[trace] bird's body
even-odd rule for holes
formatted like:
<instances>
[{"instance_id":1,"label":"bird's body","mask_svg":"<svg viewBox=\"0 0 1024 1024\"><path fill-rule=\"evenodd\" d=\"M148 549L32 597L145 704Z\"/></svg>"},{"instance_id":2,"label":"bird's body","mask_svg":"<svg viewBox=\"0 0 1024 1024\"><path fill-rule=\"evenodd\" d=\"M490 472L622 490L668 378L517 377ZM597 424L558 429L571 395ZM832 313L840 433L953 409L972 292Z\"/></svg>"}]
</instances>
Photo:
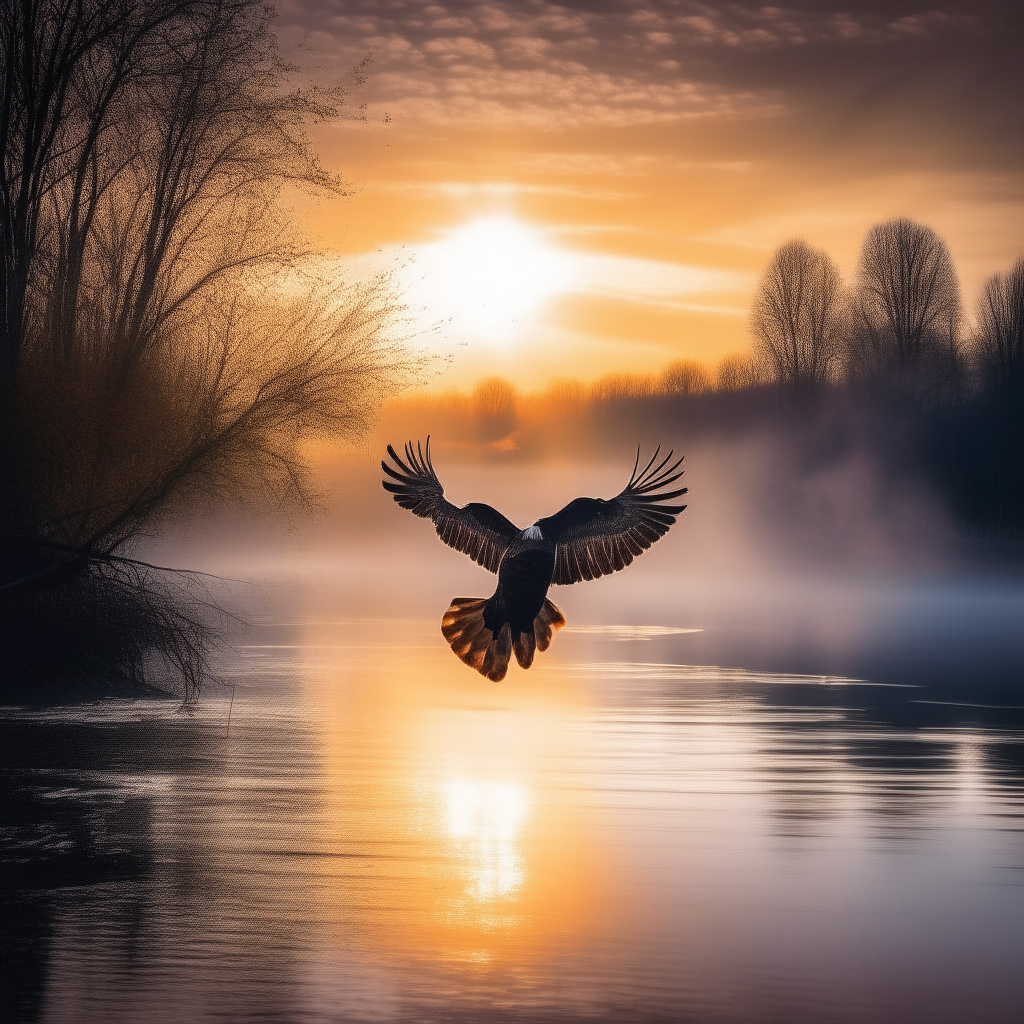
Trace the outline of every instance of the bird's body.
<instances>
[{"instance_id":1,"label":"bird's body","mask_svg":"<svg viewBox=\"0 0 1024 1024\"><path fill-rule=\"evenodd\" d=\"M514 634L532 629L533 621L541 610L550 585L555 563L555 546L549 542L521 536L507 550L499 565L497 587L490 602L492 606L485 618L489 628L498 627L506 620L510 623Z\"/></svg>"},{"instance_id":2,"label":"bird's body","mask_svg":"<svg viewBox=\"0 0 1024 1024\"><path fill-rule=\"evenodd\" d=\"M546 651L554 632L565 624L564 616L546 596L551 584L570 584L620 570L667 531L685 506L662 504L687 492L685 488L663 491L680 477L681 458L670 466L672 452L655 467L658 452L638 475L639 453L628 486L614 499L577 498L553 516L545 517L522 531L489 505L474 502L459 509L444 500L442 487L431 465L428 438L426 451L407 443L404 462L389 444L388 452L396 467L382 461L382 468L393 479L382 482L398 504L419 516L431 519L440 538L498 575L498 584L492 598L455 598L442 620L442 632L455 653L466 663L496 682L504 678L513 651L521 668L531 667L535 650Z\"/></svg>"}]
</instances>

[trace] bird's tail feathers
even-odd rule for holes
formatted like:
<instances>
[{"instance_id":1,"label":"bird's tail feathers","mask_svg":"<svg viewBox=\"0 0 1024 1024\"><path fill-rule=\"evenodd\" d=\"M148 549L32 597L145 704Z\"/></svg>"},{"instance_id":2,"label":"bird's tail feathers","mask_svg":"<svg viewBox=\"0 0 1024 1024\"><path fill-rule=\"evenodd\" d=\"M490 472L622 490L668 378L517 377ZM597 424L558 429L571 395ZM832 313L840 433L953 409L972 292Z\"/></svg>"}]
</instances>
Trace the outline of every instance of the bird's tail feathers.
<instances>
[{"instance_id":1,"label":"bird's tail feathers","mask_svg":"<svg viewBox=\"0 0 1024 1024\"><path fill-rule=\"evenodd\" d=\"M505 623L496 637L484 623L484 609L488 600L481 598L455 598L442 619L442 633L456 655L465 663L493 681L500 681L505 677L512 648L510 624Z\"/></svg>"},{"instance_id":2,"label":"bird's tail feathers","mask_svg":"<svg viewBox=\"0 0 1024 1024\"><path fill-rule=\"evenodd\" d=\"M554 633L563 628L566 623L564 616L560 609L549 599L545 599L543 606L534 621L534 635L536 639L536 648L543 653L550 645Z\"/></svg>"},{"instance_id":3,"label":"bird's tail feathers","mask_svg":"<svg viewBox=\"0 0 1024 1024\"><path fill-rule=\"evenodd\" d=\"M561 611L547 598L533 624L533 631L520 633L513 641L510 623L506 622L495 633L484 624L484 613L488 599L466 598L455 598L442 619L442 633L456 655L465 663L494 682L504 679L513 651L519 664L523 669L531 667L536 650L545 651L550 644L553 634L566 623Z\"/></svg>"}]
</instances>

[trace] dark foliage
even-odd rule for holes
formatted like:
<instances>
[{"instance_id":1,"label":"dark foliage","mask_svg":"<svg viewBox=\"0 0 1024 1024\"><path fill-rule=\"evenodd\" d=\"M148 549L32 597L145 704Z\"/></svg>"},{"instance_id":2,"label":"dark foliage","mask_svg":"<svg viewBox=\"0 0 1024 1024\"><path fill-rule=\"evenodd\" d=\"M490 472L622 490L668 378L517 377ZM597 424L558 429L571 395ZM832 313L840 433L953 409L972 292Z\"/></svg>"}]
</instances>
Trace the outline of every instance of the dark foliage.
<instances>
[{"instance_id":1,"label":"dark foliage","mask_svg":"<svg viewBox=\"0 0 1024 1024\"><path fill-rule=\"evenodd\" d=\"M57 694L89 693L98 687L104 692L137 692L154 685L188 698L197 693L204 679L210 650L216 639L216 620L221 614L206 600L195 577L121 560L82 559L78 572L46 586L0 599L0 639L4 652L5 690L8 697L31 701Z\"/></svg>"},{"instance_id":2,"label":"dark foliage","mask_svg":"<svg viewBox=\"0 0 1024 1024\"><path fill-rule=\"evenodd\" d=\"M28 0L0 11L0 156L4 168L0 200L0 469L6 482L0 501L0 611L25 671L64 677L80 671L140 682L154 652L172 669L187 692L199 685L212 636L188 575L169 575L130 560L141 538L156 532L168 518L216 501L309 503L313 496L301 453L311 438L358 436L383 398L403 381L413 367L386 329L395 311L385 282L354 290L325 286L280 205L283 188L342 193L344 182L322 169L306 137L309 124L340 115L340 90L292 89L271 30L271 9L251 0ZM42 658L33 670L33 646Z\"/></svg>"}]
</instances>

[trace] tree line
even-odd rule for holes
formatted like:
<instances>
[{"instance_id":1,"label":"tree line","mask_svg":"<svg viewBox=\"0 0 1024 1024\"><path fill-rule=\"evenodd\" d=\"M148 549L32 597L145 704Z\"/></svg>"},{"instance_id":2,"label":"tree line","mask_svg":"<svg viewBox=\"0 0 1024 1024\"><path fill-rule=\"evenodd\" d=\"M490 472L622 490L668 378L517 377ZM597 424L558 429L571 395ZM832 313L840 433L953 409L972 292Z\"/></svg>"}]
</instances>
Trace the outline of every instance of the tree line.
<instances>
[{"instance_id":1,"label":"tree line","mask_svg":"<svg viewBox=\"0 0 1024 1024\"><path fill-rule=\"evenodd\" d=\"M955 266L946 242L931 229L903 217L875 225L867 233L860 252L855 280L846 286L831 256L799 239L786 242L772 256L760 280L751 308L752 355L759 375L766 383L809 385L864 381L897 385L938 402L955 402L978 390L1019 388L1024 375L1024 258L988 280L979 299L974 329L967 328Z\"/></svg>"},{"instance_id":2,"label":"tree line","mask_svg":"<svg viewBox=\"0 0 1024 1024\"><path fill-rule=\"evenodd\" d=\"M772 256L759 283L750 312L753 375L764 383L797 390L843 387L864 392L880 416L898 414L911 425L919 461L967 531L988 536L1024 536L1024 257L987 280L978 299L973 326L967 322L954 262L945 241L930 228L901 217L873 226L864 237L853 282L846 286L829 254L798 239L785 243Z\"/></svg>"}]
</instances>

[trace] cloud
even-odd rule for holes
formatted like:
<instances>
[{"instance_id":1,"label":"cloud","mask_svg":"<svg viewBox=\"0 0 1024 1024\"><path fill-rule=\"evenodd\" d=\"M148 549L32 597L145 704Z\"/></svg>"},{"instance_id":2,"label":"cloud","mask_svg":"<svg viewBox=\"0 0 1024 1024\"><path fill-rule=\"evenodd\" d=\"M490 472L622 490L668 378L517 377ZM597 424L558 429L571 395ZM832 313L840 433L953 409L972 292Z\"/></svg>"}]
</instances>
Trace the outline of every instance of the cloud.
<instances>
[{"instance_id":1,"label":"cloud","mask_svg":"<svg viewBox=\"0 0 1024 1024\"><path fill-rule=\"evenodd\" d=\"M318 4L293 0L281 7L280 26L286 52L297 51L299 41L339 74L371 53L373 60L367 99L393 116L417 123L475 126L525 126L546 129L669 123L696 119L776 116L782 108L774 90L730 88L685 73L685 63L675 58L678 38L654 5L581 12L542 2L526 6L509 3L462 4L372 3L367 0Z\"/></svg>"},{"instance_id":2,"label":"cloud","mask_svg":"<svg viewBox=\"0 0 1024 1024\"><path fill-rule=\"evenodd\" d=\"M444 61L450 61L457 60L475 62L479 64L490 65L495 60L495 53L492 47L476 39L466 36L434 38L423 43L423 51Z\"/></svg>"},{"instance_id":3,"label":"cloud","mask_svg":"<svg viewBox=\"0 0 1024 1024\"><path fill-rule=\"evenodd\" d=\"M590 296L671 310L746 317L746 297L755 283L752 276L744 272L611 253L559 247L550 243L550 252L560 268L559 283L553 294ZM423 325L452 317L458 311L445 305L438 297L448 290L439 287L439 258L444 253L446 238L437 242L385 247L373 253L321 258L319 272L329 279L361 280L383 272L393 273L414 316Z\"/></svg>"},{"instance_id":4,"label":"cloud","mask_svg":"<svg viewBox=\"0 0 1024 1024\"><path fill-rule=\"evenodd\" d=\"M578 293L675 308L694 309L693 296L748 291L753 283L748 275L738 272L614 254L577 252L572 255L571 274L572 290ZM704 302L697 304L704 311L733 313L740 307Z\"/></svg>"},{"instance_id":5,"label":"cloud","mask_svg":"<svg viewBox=\"0 0 1024 1024\"><path fill-rule=\"evenodd\" d=\"M587 175L626 177L641 177L666 171L723 171L740 174L749 172L755 165L749 160L680 160L670 155L643 153L616 154L595 152L549 152L541 151L516 159L516 166L525 171L576 177ZM637 193L620 193L624 196Z\"/></svg>"},{"instance_id":6,"label":"cloud","mask_svg":"<svg viewBox=\"0 0 1024 1024\"><path fill-rule=\"evenodd\" d=\"M387 181L370 186L375 190L417 196L442 196L450 198L464 198L473 196L496 197L508 197L518 195L557 195L584 199L613 201L641 197L641 193L619 190L590 188L578 186L500 181L466 182L453 181Z\"/></svg>"},{"instance_id":7,"label":"cloud","mask_svg":"<svg viewBox=\"0 0 1024 1024\"><path fill-rule=\"evenodd\" d=\"M541 0L527 2L454 0L438 5L417 0L282 0L278 24L285 52L338 77L372 53L373 61L364 97L372 110L416 126L521 127L555 130L598 127L620 128L702 121L749 121L803 113L808 106L828 110L874 80L910 75L922 55L931 59L922 73L931 85L965 94L957 116L965 117L976 89L989 90L999 106L1019 107L1021 100L1012 98L1021 78L1013 45L1023 25L1019 0L980 0L972 5L956 0L909 13L867 1L825 0L812 6L786 7L743 1L715 6L695 0L611 0L572 8ZM950 70L966 63L976 72L964 88L954 88ZM924 88L918 104L935 98Z\"/></svg>"}]
</instances>

